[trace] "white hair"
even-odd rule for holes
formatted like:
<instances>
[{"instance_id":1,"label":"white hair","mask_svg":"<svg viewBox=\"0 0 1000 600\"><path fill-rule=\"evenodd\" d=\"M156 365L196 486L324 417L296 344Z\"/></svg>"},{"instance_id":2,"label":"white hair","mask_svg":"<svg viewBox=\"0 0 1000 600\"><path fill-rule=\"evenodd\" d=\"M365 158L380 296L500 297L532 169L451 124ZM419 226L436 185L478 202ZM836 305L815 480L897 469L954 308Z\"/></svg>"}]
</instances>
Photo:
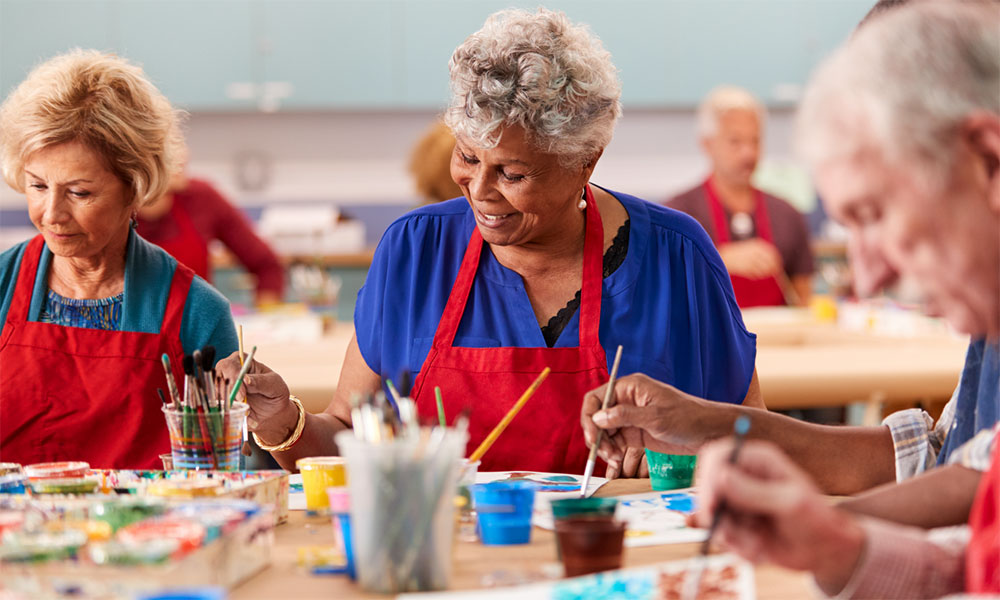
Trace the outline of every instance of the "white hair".
<instances>
[{"instance_id":1,"label":"white hair","mask_svg":"<svg viewBox=\"0 0 1000 600\"><path fill-rule=\"evenodd\" d=\"M757 116L762 129L766 118L766 110L762 103L750 92L742 88L734 86L719 86L711 91L700 103L697 110L697 124L699 136L703 138L713 137L717 132L722 115L733 110L744 110L754 112Z\"/></svg>"},{"instance_id":2,"label":"white hair","mask_svg":"<svg viewBox=\"0 0 1000 600\"><path fill-rule=\"evenodd\" d=\"M892 10L865 24L817 70L808 86L797 117L797 148L813 168L830 160L854 156L865 150L878 150L889 164L915 162L913 169L930 177L940 177L951 168L954 157L954 138L963 120L974 111L987 111L1000 116L1000 7L994 2L918 2Z\"/></svg>"},{"instance_id":3,"label":"white hair","mask_svg":"<svg viewBox=\"0 0 1000 600\"><path fill-rule=\"evenodd\" d=\"M621 113L621 86L609 53L585 25L573 25L563 13L540 8L535 12L511 9L495 13L488 18L481 30L471 35L454 51L449 64L451 79L451 102L443 118L458 138L467 138L480 147L496 147L503 127L517 125L523 127L538 149L558 155L563 166L581 166L596 157L611 140L615 124Z\"/></svg>"}]
</instances>

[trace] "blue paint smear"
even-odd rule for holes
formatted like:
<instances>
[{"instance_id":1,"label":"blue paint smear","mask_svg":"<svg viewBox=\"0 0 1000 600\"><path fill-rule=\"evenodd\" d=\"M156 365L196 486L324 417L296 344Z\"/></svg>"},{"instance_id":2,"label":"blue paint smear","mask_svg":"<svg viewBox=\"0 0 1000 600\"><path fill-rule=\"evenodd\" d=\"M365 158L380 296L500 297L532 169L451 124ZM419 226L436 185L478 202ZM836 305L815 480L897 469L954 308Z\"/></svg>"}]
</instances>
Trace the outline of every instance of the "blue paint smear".
<instances>
[{"instance_id":1,"label":"blue paint smear","mask_svg":"<svg viewBox=\"0 0 1000 600\"><path fill-rule=\"evenodd\" d=\"M652 600L655 596L654 578L655 574L648 572L624 573L601 574L555 583L551 595L552 600L589 600L597 598L604 600Z\"/></svg>"},{"instance_id":2,"label":"blue paint smear","mask_svg":"<svg viewBox=\"0 0 1000 600\"><path fill-rule=\"evenodd\" d=\"M551 482L572 482L577 483L580 481L576 477L568 475L556 475L545 478L544 481Z\"/></svg>"},{"instance_id":3,"label":"blue paint smear","mask_svg":"<svg viewBox=\"0 0 1000 600\"><path fill-rule=\"evenodd\" d=\"M666 502L668 509L686 514L691 514L696 510L695 497L688 493L676 493L674 494L664 494L660 497Z\"/></svg>"}]
</instances>

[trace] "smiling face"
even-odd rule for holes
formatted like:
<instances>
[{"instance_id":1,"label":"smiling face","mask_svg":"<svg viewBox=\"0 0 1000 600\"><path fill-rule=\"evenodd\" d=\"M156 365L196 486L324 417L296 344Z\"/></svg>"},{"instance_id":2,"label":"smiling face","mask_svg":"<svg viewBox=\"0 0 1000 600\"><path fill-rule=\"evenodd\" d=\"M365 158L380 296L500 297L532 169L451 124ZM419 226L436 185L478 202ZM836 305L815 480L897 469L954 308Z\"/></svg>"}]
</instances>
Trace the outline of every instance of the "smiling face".
<instances>
[{"instance_id":1,"label":"smiling face","mask_svg":"<svg viewBox=\"0 0 1000 600\"><path fill-rule=\"evenodd\" d=\"M479 231L487 243L500 246L524 246L556 243L566 237L568 232L578 233L566 226L575 215L579 219L580 212L577 206L595 163L573 169L561 166L556 155L543 152L534 147L520 126L509 126L504 129L498 145L493 148L477 148L464 139L458 139L451 163L451 175L466 197L473 211Z\"/></svg>"},{"instance_id":2,"label":"smiling face","mask_svg":"<svg viewBox=\"0 0 1000 600\"><path fill-rule=\"evenodd\" d=\"M963 143L952 168L942 181L927 184L919 175L920 167L914 164L908 169L886 163L882 153L871 147L847 158L829 160L815 168L816 184L830 214L849 229L849 253L857 293L868 295L902 278L912 281L920 289L929 312L942 315L958 330L975 335L997 336L1000 332L1000 218L990 202L995 190L997 174Z\"/></svg>"},{"instance_id":3,"label":"smiling face","mask_svg":"<svg viewBox=\"0 0 1000 600\"><path fill-rule=\"evenodd\" d=\"M761 128L760 119L756 112L746 109L731 109L718 116L716 134L702 139L702 145L712 164L713 172L716 176L733 185L748 186L759 160L761 148Z\"/></svg>"},{"instance_id":4,"label":"smiling face","mask_svg":"<svg viewBox=\"0 0 1000 600\"><path fill-rule=\"evenodd\" d=\"M71 258L98 258L106 253L122 250L127 238L132 207L128 200L124 183L105 167L98 154L80 142L69 142L44 148L32 154L24 164L25 187L30 220L43 235L47 245L55 256Z\"/></svg>"}]
</instances>

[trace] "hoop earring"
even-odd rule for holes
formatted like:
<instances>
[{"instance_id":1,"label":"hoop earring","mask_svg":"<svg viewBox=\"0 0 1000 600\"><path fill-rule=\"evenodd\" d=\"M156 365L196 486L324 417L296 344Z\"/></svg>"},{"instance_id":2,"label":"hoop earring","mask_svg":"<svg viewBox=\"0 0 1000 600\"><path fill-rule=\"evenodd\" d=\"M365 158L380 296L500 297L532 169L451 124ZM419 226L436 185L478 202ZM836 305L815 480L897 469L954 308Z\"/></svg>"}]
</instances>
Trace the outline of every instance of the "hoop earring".
<instances>
[{"instance_id":1,"label":"hoop earring","mask_svg":"<svg viewBox=\"0 0 1000 600\"><path fill-rule=\"evenodd\" d=\"M586 191L586 187L584 187L581 197L580 201L578 203L578 209L581 211L585 210L587 206Z\"/></svg>"}]
</instances>

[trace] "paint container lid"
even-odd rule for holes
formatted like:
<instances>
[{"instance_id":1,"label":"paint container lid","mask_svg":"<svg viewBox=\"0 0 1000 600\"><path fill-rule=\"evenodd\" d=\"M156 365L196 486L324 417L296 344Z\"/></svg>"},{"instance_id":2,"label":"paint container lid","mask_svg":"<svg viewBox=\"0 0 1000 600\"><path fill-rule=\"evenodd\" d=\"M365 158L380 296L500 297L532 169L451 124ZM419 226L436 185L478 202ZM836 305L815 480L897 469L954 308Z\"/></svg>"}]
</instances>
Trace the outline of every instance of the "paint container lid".
<instances>
[{"instance_id":1,"label":"paint container lid","mask_svg":"<svg viewBox=\"0 0 1000 600\"><path fill-rule=\"evenodd\" d=\"M80 461L72 461L70 462L58 462L38 463L24 467L24 471L30 480L65 478L83 477L88 474L90 467L88 463Z\"/></svg>"},{"instance_id":2,"label":"paint container lid","mask_svg":"<svg viewBox=\"0 0 1000 600\"><path fill-rule=\"evenodd\" d=\"M564 498L551 501L552 512L555 519L561 519L578 516L582 517L601 516L613 517L618 504L618 498Z\"/></svg>"},{"instance_id":3,"label":"paint container lid","mask_svg":"<svg viewBox=\"0 0 1000 600\"><path fill-rule=\"evenodd\" d=\"M87 542L87 535L82 531L75 529L66 529L56 532L42 531L12 531L5 533L3 543L0 547L0 562L22 562L39 563L70 558L76 555L77 550Z\"/></svg>"},{"instance_id":4,"label":"paint container lid","mask_svg":"<svg viewBox=\"0 0 1000 600\"><path fill-rule=\"evenodd\" d=\"M78 477L68 477L64 478L56 478L34 479L29 480L28 484L33 494L88 494L93 493L97 490L99 483L96 478Z\"/></svg>"},{"instance_id":5,"label":"paint container lid","mask_svg":"<svg viewBox=\"0 0 1000 600\"><path fill-rule=\"evenodd\" d=\"M337 456L319 456L315 457L306 457L298 459L295 464L300 471L307 470L323 470L338 466L346 467L347 462L345 458Z\"/></svg>"},{"instance_id":6,"label":"paint container lid","mask_svg":"<svg viewBox=\"0 0 1000 600\"><path fill-rule=\"evenodd\" d=\"M25 515L24 511L16 510L0 510L0 536L2 536L4 532L9 530L14 531L19 530L22 526L25 519Z\"/></svg>"},{"instance_id":7,"label":"paint container lid","mask_svg":"<svg viewBox=\"0 0 1000 600\"><path fill-rule=\"evenodd\" d=\"M203 497L209 497L217 495L222 489L222 481L217 479L187 479L185 480L162 480L151 483L146 490L147 495L154 496L182 498Z\"/></svg>"},{"instance_id":8,"label":"paint container lid","mask_svg":"<svg viewBox=\"0 0 1000 600\"><path fill-rule=\"evenodd\" d=\"M139 546L152 540L167 539L176 540L178 544L177 553L184 554L201 546L206 534L205 527L200 523L187 519L176 517L157 517L132 524L121 529L116 535L116 541L127 545Z\"/></svg>"},{"instance_id":9,"label":"paint container lid","mask_svg":"<svg viewBox=\"0 0 1000 600\"><path fill-rule=\"evenodd\" d=\"M22 465L18 463L0 462L0 477L12 474L21 474L23 471Z\"/></svg>"}]
</instances>

